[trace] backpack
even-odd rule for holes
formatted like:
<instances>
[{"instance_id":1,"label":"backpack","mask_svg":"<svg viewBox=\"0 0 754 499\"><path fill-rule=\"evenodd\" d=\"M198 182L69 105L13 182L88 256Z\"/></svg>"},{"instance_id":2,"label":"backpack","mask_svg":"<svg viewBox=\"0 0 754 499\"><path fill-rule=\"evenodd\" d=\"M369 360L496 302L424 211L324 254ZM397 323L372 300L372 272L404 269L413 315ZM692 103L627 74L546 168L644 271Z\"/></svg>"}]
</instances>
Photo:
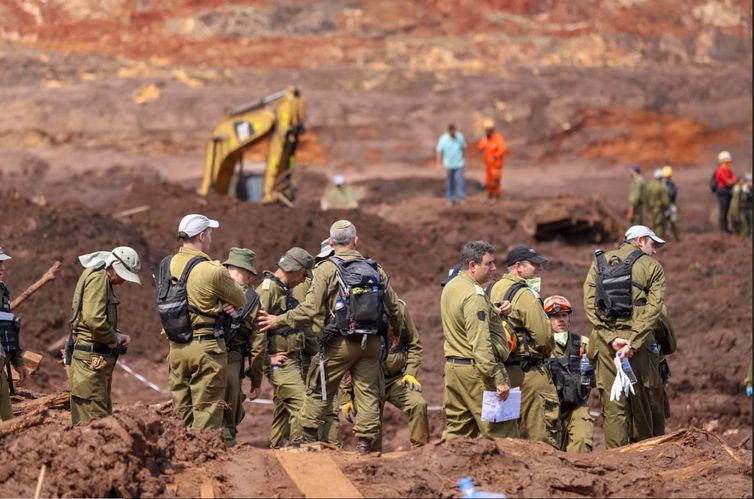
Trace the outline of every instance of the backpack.
<instances>
[{"instance_id":1,"label":"backpack","mask_svg":"<svg viewBox=\"0 0 754 499\"><path fill-rule=\"evenodd\" d=\"M200 256L194 257L187 263L179 279L172 278L169 268L173 255L163 258L160 267L160 274L157 286L157 308L163 328L169 340L178 343L188 343L192 341L193 335L193 328L189 313L190 309L186 287L187 278L194 267L207 259Z\"/></svg>"},{"instance_id":2,"label":"backpack","mask_svg":"<svg viewBox=\"0 0 754 499\"><path fill-rule=\"evenodd\" d=\"M717 169L714 169L712 173L709 182L709 186L712 193L717 193L718 187L718 186L716 178L716 173Z\"/></svg>"},{"instance_id":3,"label":"backpack","mask_svg":"<svg viewBox=\"0 0 754 499\"><path fill-rule=\"evenodd\" d=\"M230 323L225 332L225 341L228 342L236 336L240 330L241 325L247 317L253 308L259 301L259 297L253 287L249 287L246 291L245 295L246 299L246 303L242 309L238 311L236 317L231 318Z\"/></svg>"},{"instance_id":4,"label":"backpack","mask_svg":"<svg viewBox=\"0 0 754 499\"><path fill-rule=\"evenodd\" d=\"M530 333L524 328L520 328L513 325L506 316L503 321L503 328L509 348L510 355L513 355L519 345L519 341L524 345L525 351L525 355L529 354L528 344L530 337ZM519 290L526 288L528 286L523 282L516 282L504 293L503 301L509 301L511 302ZM522 338L519 340L519 336Z\"/></svg>"},{"instance_id":5,"label":"backpack","mask_svg":"<svg viewBox=\"0 0 754 499\"><path fill-rule=\"evenodd\" d=\"M632 265L640 258L646 254L637 248L624 260L614 265L610 265L606 260L604 251L597 249L595 255L597 272L595 302L595 306L608 320L621 319L627 319L631 317L633 307L632 292L632 287L637 287L648 294L649 289L632 280Z\"/></svg>"},{"instance_id":6,"label":"backpack","mask_svg":"<svg viewBox=\"0 0 754 499\"><path fill-rule=\"evenodd\" d=\"M345 260L339 257L334 256L329 259L336 267L336 278L339 287L334 312L336 329L344 336L348 336L352 334L376 334L383 332L382 321L384 310L383 300L385 289L385 285L376 262L370 259L357 259Z\"/></svg>"}]
</instances>

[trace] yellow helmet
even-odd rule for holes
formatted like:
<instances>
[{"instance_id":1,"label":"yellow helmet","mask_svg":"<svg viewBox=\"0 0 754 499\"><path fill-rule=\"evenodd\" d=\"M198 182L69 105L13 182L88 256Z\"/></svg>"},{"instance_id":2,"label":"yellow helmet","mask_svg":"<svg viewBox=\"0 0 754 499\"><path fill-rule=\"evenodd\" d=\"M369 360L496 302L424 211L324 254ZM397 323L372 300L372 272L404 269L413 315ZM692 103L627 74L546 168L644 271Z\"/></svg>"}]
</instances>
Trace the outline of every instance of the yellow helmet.
<instances>
[{"instance_id":1,"label":"yellow helmet","mask_svg":"<svg viewBox=\"0 0 754 499\"><path fill-rule=\"evenodd\" d=\"M667 165L662 167L662 176L666 178L670 178L672 175L672 168L669 166Z\"/></svg>"},{"instance_id":2,"label":"yellow helmet","mask_svg":"<svg viewBox=\"0 0 754 499\"><path fill-rule=\"evenodd\" d=\"M495 125L493 120L488 118L483 121L483 126L485 130L492 129L494 129Z\"/></svg>"}]
</instances>

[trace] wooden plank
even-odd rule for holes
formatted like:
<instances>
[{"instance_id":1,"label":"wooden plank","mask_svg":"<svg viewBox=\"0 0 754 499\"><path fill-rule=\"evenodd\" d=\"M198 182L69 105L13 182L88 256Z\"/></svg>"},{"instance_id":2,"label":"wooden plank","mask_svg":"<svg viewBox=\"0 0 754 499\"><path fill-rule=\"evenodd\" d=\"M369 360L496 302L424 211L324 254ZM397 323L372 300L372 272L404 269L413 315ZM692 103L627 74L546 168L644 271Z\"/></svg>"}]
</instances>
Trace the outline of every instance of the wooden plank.
<instances>
[{"instance_id":1,"label":"wooden plank","mask_svg":"<svg viewBox=\"0 0 754 499\"><path fill-rule=\"evenodd\" d=\"M311 452L303 449L297 450L276 451L275 455L280 463L297 487L306 498L363 498L362 494L343 473L339 467L328 454L320 452Z\"/></svg>"},{"instance_id":2,"label":"wooden plank","mask_svg":"<svg viewBox=\"0 0 754 499\"><path fill-rule=\"evenodd\" d=\"M37 353L29 350L25 350L22 355L25 367L27 368L29 375L31 375L38 371L39 368L43 359L43 355ZM15 368L16 367L11 366L12 377L14 381L21 379L19 375Z\"/></svg>"},{"instance_id":3,"label":"wooden plank","mask_svg":"<svg viewBox=\"0 0 754 499\"><path fill-rule=\"evenodd\" d=\"M213 483L211 479L207 479L202 482L200 489L200 497L203 499L213 499L215 498L213 487Z\"/></svg>"}]
</instances>

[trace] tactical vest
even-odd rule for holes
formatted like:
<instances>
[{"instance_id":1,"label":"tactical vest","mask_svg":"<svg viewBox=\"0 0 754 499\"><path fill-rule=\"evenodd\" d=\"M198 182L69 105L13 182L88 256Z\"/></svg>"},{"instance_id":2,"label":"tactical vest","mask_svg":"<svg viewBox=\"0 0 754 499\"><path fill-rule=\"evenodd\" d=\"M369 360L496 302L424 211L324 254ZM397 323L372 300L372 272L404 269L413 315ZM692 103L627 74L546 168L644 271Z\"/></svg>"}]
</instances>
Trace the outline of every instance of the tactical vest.
<instances>
[{"instance_id":1,"label":"tactical vest","mask_svg":"<svg viewBox=\"0 0 754 499\"><path fill-rule=\"evenodd\" d=\"M272 310L266 311L270 314L275 315L280 315L299 306L299 301L293 296L290 289L278 278L274 274L269 274L264 277L281 287L285 292L285 308L275 305ZM273 330L267 331L267 345L269 354L279 353L274 347L274 336L282 336L290 341L291 337L298 334L303 335L303 330L287 326L283 326ZM303 348L303 336L300 340Z\"/></svg>"},{"instance_id":2,"label":"tactical vest","mask_svg":"<svg viewBox=\"0 0 754 499\"><path fill-rule=\"evenodd\" d=\"M645 286L632 280L632 266L641 257L646 254L638 249L634 250L626 259L614 265L608 264L603 251L598 249L595 254L597 274L596 281L595 306L598 312L609 322L619 319L630 319L632 315L633 304L632 293L632 288L636 287L648 294L650 290Z\"/></svg>"},{"instance_id":3,"label":"tactical vest","mask_svg":"<svg viewBox=\"0 0 754 499\"><path fill-rule=\"evenodd\" d=\"M0 344L3 350L7 354L14 354L21 351L19 336L20 330L20 319L11 313L10 302L10 294L4 283L0 283L0 294L1 298L0 309L1 314L0 321Z\"/></svg>"},{"instance_id":4,"label":"tactical vest","mask_svg":"<svg viewBox=\"0 0 754 499\"><path fill-rule=\"evenodd\" d=\"M557 390L560 403L561 411L568 411L585 404L588 399L591 387L591 381L593 374L593 368L583 376L580 371L581 353L581 337L576 334L569 333L569 339L570 347L564 356L557 356L553 355L546 359L549 368L551 373L553 382Z\"/></svg>"}]
</instances>

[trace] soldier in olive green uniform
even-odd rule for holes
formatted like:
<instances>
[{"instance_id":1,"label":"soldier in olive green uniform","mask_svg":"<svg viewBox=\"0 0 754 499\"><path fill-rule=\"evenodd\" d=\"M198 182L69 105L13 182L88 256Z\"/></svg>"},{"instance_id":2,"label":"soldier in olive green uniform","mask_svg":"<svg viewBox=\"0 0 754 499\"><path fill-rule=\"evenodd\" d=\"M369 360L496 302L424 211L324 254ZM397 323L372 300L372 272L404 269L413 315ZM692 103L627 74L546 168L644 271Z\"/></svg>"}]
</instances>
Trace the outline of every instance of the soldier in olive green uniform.
<instances>
[{"instance_id":1,"label":"soldier in olive green uniform","mask_svg":"<svg viewBox=\"0 0 754 499\"><path fill-rule=\"evenodd\" d=\"M485 438L517 437L516 422L490 423L481 421L481 411L484 391L495 391L500 399L506 400L510 391L510 382L503 361L508 358L507 344L497 344L503 351L497 351L492 339L494 327L501 325L502 319L482 287L495 271L494 247L485 241L472 241L462 248L460 271L457 276L446 282L441 297L441 314L444 335L445 375L444 403L446 427L443 433L444 440L460 437Z\"/></svg>"},{"instance_id":2,"label":"soldier in olive green uniform","mask_svg":"<svg viewBox=\"0 0 754 499\"><path fill-rule=\"evenodd\" d=\"M94 419L104 417L112 413L111 388L113 371L122 347L130 345L130 336L118 332L118 302L112 287L128 281L141 285L139 276L140 262L137 253L130 247L119 247L110 252L97 252L79 257L79 261L85 268L77 282L72 301L71 334L75 339L72 356L65 361L70 364L70 403L72 424L84 423Z\"/></svg>"},{"instance_id":3,"label":"soldier in olive green uniform","mask_svg":"<svg viewBox=\"0 0 754 499\"><path fill-rule=\"evenodd\" d=\"M644 177L642 176L638 165L633 165L630 169L631 180L628 199L629 207L627 214L627 219L632 225L643 223L643 214L645 198L645 193L646 185Z\"/></svg>"},{"instance_id":4,"label":"soldier in olive green uniform","mask_svg":"<svg viewBox=\"0 0 754 499\"><path fill-rule=\"evenodd\" d=\"M655 390L653 392L653 436L659 436L665 434L665 419L670 417L670 408L669 399L666 392L667 381L670 376L670 367L665 356L676 352L677 342L674 330L672 325L667 307L663 304L661 307L661 311L657 329L653 333L656 343L656 350L659 356L658 362L659 372L659 377L654 378L656 382ZM650 344L650 349L654 349Z\"/></svg>"},{"instance_id":5,"label":"soldier in olive green uniform","mask_svg":"<svg viewBox=\"0 0 754 499\"><path fill-rule=\"evenodd\" d=\"M731 202L728 214L734 231L743 237L748 237L751 235L752 223L752 178L751 174L745 174L740 181L733 185Z\"/></svg>"},{"instance_id":6,"label":"soldier in olive green uniform","mask_svg":"<svg viewBox=\"0 0 754 499\"><path fill-rule=\"evenodd\" d=\"M404 316L403 326L398 334L390 334L391 341L386 358L383 362L384 384L384 395L381 402L383 409L385 402L389 402L403 412L408 418L410 442L414 448L424 445L429 442L429 427L426 401L421 394L421 385L416 377L421 364L422 348L417 329L407 310L404 302L400 301L402 312ZM341 390L341 411L347 419L350 413L358 414L358 409L354 404L350 385ZM382 433L375 444L375 449L382 450Z\"/></svg>"},{"instance_id":7,"label":"soldier in olive green uniform","mask_svg":"<svg viewBox=\"0 0 754 499\"><path fill-rule=\"evenodd\" d=\"M665 288L665 275L661 264L652 257L657 246L664 244L663 240L647 227L639 225L629 228L619 249L604 252L605 259L612 266L626 259L637 249L644 253L631 267L630 298L632 309L628 318L621 318L607 313L597 306L597 265L593 262L583 286L585 312L593 327L587 352L596 369L596 386L599 391L602 405L603 425L607 447L612 448L649 438L657 434L657 401L660 397L657 393L659 373L659 358L654 333L659 328ZM617 353L628 359L638 381L633 386L635 393L610 401L610 391L616 376L614 361Z\"/></svg>"},{"instance_id":8,"label":"soldier in olive green uniform","mask_svg":"<svg viewBox=\"0 0 754 499\"><path fill-rule=\"evenodd\" d=\"M554 295L544 300L543 306L554 330L554 349L548 362L560 398L560 421L562 430L559 450L576 453L587 453L593 451L594 419L590 414L588 405L594 371L589 363L581 373L581 365L588 343L589 338L570 332L570 316L573 310L570 303L564 296Z\"/></svg>"},{"instance_id":9,"label":"soldier in olive green uniform","mask_svg":"<svg viewBox=\"0 0 754 499\"><path fill-rule=\"evenodd\" d=\"M4 317L0 318L0 419L4 421L13 418L10 395L10 385L6 373L6 362L10 362L16 369L21 377L18 382L19 386L27 380L28 372L23 362L23 352L19 343L18 334L18 322L11 312L10 303L10 293L4 282L5 276L6 261L11 259L0 246L0 312Z\"/></svg>"},{"instance_id":10,"label":"soldier in olive green uniform","mask_svg":"<svg viewBox=\"0 0 754 499\"><path fill-rule=\"evenodd\" d=\"M302 362L306 344L305 328L282 327L267 332L266 350L269 361L268 377L274 389L274 411L270 442L271 448L278 448L301 437L300 411L303 404L306 392ZM280 315L296 307L298 303L290 290L310 277L314 263L314 258L302 248L292 247L278 260L278 268L274 273L265 271L263 280L257 290L263 310L271 314Z\"/></svg>"},{"instance_id":11,"label":"soldier in olive green uniform","mask_svg":"<svg viewBox=\"0 0 754 499\"><path fill-rule=\"evenodd\" d=\"M530 440L543 441L557 448L560 430L558 394L544 360L552 353L554 345L553 333L549 320L544 312L538 291L528 284L542 271L542 266L547 260L536 253L534 249L524 246L515 246L506 257L508 272L493 286L491 294L494 303L506 299L511 301L512 309L507 318L506 324L516 336L516 349L510 355L505 365L510 375L512 386L521 388L521 419ZM517 289L512 298L507 291Z\"/></svg>"},{"instance_id":12,"label":"soldier in olive green uniform","mask_svg":"<svg viewBox=\"0 0 754 499\"><path fill-rule=\"evenodd\" d=\"M335 250L335 256L319 263L315 268L311 286L304 302L294 309L277 316L260 312L260 329L264 331L285 327L303 327L324 311L326 342L325 348L318 360L317 367L309 370L306 399L302 411L303 442L317 441L318 431L344 374L351 370L360 417L354 428L359 442L358 447L359 452L369 452L380 431L380 398L382 378L380 363L383 338L370 330L369 334L340 330L334 319L336 315L348 310L343 301L343 292L338 282L338 267L333 258L341 259L340 265L353 264L352 260L360 260L371 266L357 250L358 240L355 226L348 221L342 220L334 223L330 229L330 244ZM373 283L381 288L381 308L388 315L391 327L398 331L402 320L397 296L390 286L387 275L379 268L380 283ZM371 298L373 290L364 290L363 294ZM349 295L349 299L356 299L356 293Z\"/></svg>"},{"instance_id":13,"label":"soldier in olive green uniform","mask_svg":"<svg viewBox=\"0 0 754 499\"><path fill-rule=\"evenodd\" d=\"M654 179L647 184L646 193L646 205L652 223L652 227L659 237L664 237L665 229L667 222L667 213L670 207L670 194L668 189L662 179L662 170L657 168L654 172Z\"/></svg>"},{"instance_id":14,"label":"soldier in olive green uniform","mask_svg":"<svg viewBox=\"0 0 754 499\"><path fill-rule=\"evenodd\" d=\"M252 375L254 367L250 365L248 370L244 370L245 359L253 359L252 354L255 342L264 341L264 335L256 331L256 316L259 309L259 300L257 294L251 286L253 277L258 274L254 266L256 255L251 249L232 247L229 252L229 256L222 264L228 269L230 276L243 288L246 299L246 305L236 312L236 316L232 318L232 324L229 331L226 335L226 345L228 352L228 358L227 381L225 393L225 401L229 406L224 413L224 427L223 431L226 447L233 447L236 443L237 427L246 415L242 404L245 398L242 387L244 374L249 374L252 384L249 396L251 400L257 399L259 389L261 385L261 377L256 381ZM262 361L264 356L259 356Z\"/></svg>"},{"instance_id":15,"label":"soldier in olive green uniform","mask_svg":"<svg viewBox=\"0 0 754 499\"><path fill-rule=\"evenodd\" d=\"M246 302L244 290L233 279L219 261L212 261L207 254L211 245L212 229L219 227L219 223L202 215L190 214L180 221L178 238L183 243L177 254L173 255L169 264L169 272L173 279L178 279L189 262L196 257L204 259L193 268L186 281L186 289L193 334L192 341L186 343L170 342L168 383L171 391L173 408L186 425L198 430L223 428L226 384L227 380L228 358L223 331L215 332L215 325L221 313L242 308Z\"/></svg>"}]
</instances>

